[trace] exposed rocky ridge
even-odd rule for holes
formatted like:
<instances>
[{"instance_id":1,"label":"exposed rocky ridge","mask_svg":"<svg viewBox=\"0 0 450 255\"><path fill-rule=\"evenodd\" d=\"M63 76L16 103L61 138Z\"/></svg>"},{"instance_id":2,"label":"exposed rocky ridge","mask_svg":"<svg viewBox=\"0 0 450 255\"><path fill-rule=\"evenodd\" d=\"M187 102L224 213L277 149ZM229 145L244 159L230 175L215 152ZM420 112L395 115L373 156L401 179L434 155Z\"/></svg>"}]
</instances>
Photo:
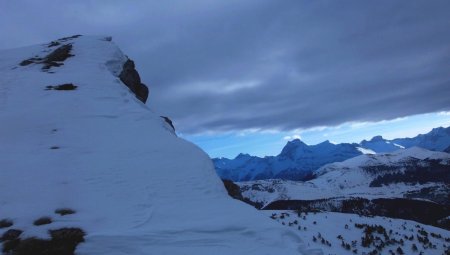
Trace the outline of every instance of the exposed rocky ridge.
<instances>
[{"instance_id":1,"label":"exposed rocky ridge","mask_svg":"<svg viewBox=\"0 0 450 255\"><path fill-rule=\"evenodd\" d=\"M38 56L33 57L22 61L19 65L22 66L26 66L32 64L43 64L42 70L46 71L50 69L52 67L57 67L61 66L66 59L75 56L71 54L72 46L73 48L72 44L64 44L51 52L47 55L45 57L41 58ZM60 43L56 41L55 41L53 45L55 46L60 45Z\"/></svg>"},{"instance_id":2,"label":"exposed rocky ridge","mask_svg":"<svg viewBox=\"0 0 450 255\"><path fill-rule=\"evenodd\" d=\"M175 131L175 127L172 121L169 117L164 116L160 116L173 130L174 131Z\"/></svg>"},{"instance_id":3,"label":"exposed rocky ridge","mask_svg":"<svg viewBox=\"0 0 450 255\"><path fill-rule=\"evenodd\" d=\"M148 97L149 92L148 88L145 84L141 83L141 80L139 74L135 68L135 66L134 62L130 59L128 59L123 65L122 71L119 75L120 80L135 94L138 99L144 103L146 103L146 101Z\"/></svg>"},{"instance_id":4,"label":"exposed rocky ridge","mask_svg":"<svg viewBox=\"0 0 450 255\"><path fill-rule=\"evenodd\" d=\"M49 230L50 239L43 239L32 237L21 239L22 230L11 229L4 233L1 241L4 241L3 248L4 254L21 255L28 255L32 254L37 255L74 255L76 247L81 243L85 241L84 237L85 235L84 231L78 228L63 228L59 229Z\"/></svg>"},{"instance_id":5,"label":"exposed rocky ridge","mask_svg":"<svg viewBox=\"0 0 450 255\"><path fill-rule=\"evenodd\" d=\"M241 188L236 184L229 180L222 180L227 191L229 196L235 199L242 201L255 207L258 209L260 209L263 205L262 203L258 203L254 202L247 198L243 197L241 190Z\"/></svg>"}]
</instances>

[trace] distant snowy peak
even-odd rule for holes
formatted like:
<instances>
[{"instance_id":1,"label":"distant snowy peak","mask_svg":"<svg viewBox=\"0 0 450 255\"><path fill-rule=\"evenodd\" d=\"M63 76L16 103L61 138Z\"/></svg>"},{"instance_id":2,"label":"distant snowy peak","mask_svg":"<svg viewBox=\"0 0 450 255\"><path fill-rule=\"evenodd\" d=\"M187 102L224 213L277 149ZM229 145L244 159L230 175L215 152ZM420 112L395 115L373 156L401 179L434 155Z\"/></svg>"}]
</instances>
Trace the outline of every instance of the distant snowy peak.
<instances>
[{"instance_id":1,"label":"distant snowy peak","mask_svg":"<svg viewBox=\"0 0 450 255\"><path fill-rule=\"evenodd\" d=\"M213 159L218 175L223 179L228 179L234 181L245 181L267 179L275 179L300 180L309 178L311 172L328 163L339 162L363 153L357 144L334 144L328 141L315 145L308 145L300 140L296 139L288 142L279 155L262 158L245 154L240 154L234 159L219 158ZM367 152L369 150L362 150Z\"/></svg>"},{"instance_id":2,"label":"distant snowy peak","mask_svg":"<svg viewBox=\"0 0 450 255\"><path fill-rule=\"evenodd\" d=\"M242 195L246 198L261 206L279 200L317 200L335 198L347 198L354 197L371 199L376 198L409 198L415 196L421 199L426 199L439 202L448 203L448 186L450 182L450 153L431 151L416 147L392 152L372 155L361 155L341 162L328 164L318 169L315 173L315 178L308 181L270 180L261 180L236 183L241 187Z\"/></svg>"},{"instance_id":3,"label":"distant snowy peak","mask_svg":"<svg viewBox=\"0 0 450 255\"><path fill-rule=\"evenodd\" d=\"M411 159L416 159L420 161L427 160L437 160L447 165L450 163L450 154L443 152L432 151L417 147L413 147L406 149L401 149L391 153L384 153L372 155L362 155L340 162L328 164L320 168L315 172L316 176L320 176L332 171L334 171L338 169L348 171L354 171L359 170L365 167L381 166L387 168L393 166L397 166L400 168L405 166L405 162L411 161Z\"/></svg>"},{"instance_id":4,"label":"distant snowy peak","mask_svg":"<svg viewBox=\"0 0 450 255\"><path fill-rule=\"evenodd\" d=\"M368 141L364 140L360 143L348 143L334 144L327 140L321 143L314 145L308 145L299 139L295 139L288 142L277 156L269 156L261 158L247 154L240 154L234 159L219 158L213 159L218 174L221 178L236 181L246 181L268 179L303 180L310 178L310 173L327 164L335 162L340 162L362 154L369 155L393 152L406 148L419 147L435 151L450 151L450 127L445 128L441 127L434 129L427 134L419 135L413 138L405 138L390 140L385 139L381 136L376 136Z\"/></svg>"},{"instance_id":5,"label":"distant snowy peak","mask_svg":"<svg viewBox=\"0 0 450 255\"><path fill-rule=\"evenodd\" d=\"M450 127L437 127L439 128L434 128L428 133L424 134L420 134L414 137L410 138L398 138L391 140L384 139L382 136L377 136L373 137L370 141L364 140L360 143L361 147L372 150L378 153L389 152L395 151L399 149L409 148L414 146L424 148L429 150L438 151L443 151L450 146Z\"/></svg>"},{"instance_id":6,"label":"distant snowy peak","mask_svg":"<svg viewBox=\"0 0 450 255\"><path fill-rule=\"evenodd\" d=\"M431 150L439 151L443 151L450 146L450 127L440 127L432 129L428 134L420 134L415 137L411 138L400 138L392 140L392 142L403 146L407 148L410 147L416 146L424 148Z\"/></svg>"},{"instance_id":7,"label":"distant snowy peak","mask_svg":"<svg viewBox=\"0 0 450 255\"><path fill-rule=\"evenodd\" d=\"M364 140L360 143L361 147L367 149L371 150L377 153L380 153L393 151L404 148L403 146L393 143L385 139L381 136L374 136L370 141Z\"/></svg>"},{"instance_id":8,"label":"distant snowy peak","mask_svg":"<svg viewBox=\"0 0 450 255\"><path fill-rule=\"evenodd\" d=\"M297 157L303 153L308 149L308 145L303 142L299 139L295 139L293 140L288 142L284 147L281 152L278 156L283 157L289 158L289 159L293 160Z\"/></svg>"}]
</instances>

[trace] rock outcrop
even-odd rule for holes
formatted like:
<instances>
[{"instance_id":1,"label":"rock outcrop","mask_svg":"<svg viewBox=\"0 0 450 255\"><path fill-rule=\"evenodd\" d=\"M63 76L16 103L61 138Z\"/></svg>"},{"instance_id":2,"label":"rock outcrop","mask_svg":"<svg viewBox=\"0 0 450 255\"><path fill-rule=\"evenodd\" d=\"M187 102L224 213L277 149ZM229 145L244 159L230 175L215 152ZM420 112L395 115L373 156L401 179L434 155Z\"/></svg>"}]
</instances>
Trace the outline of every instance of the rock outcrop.
<instances>
[{"instance_id":1,"label":"rock outcrop","mask_svg":"<svg viewBox=\"0 0 450 255\"><path fill-rule=\"evenodd\" d=\"M144 103L145 103L148 97L149 92L148 88L145 84L141 83L141 80L138 72L136 71L134 62L129 59L124 63L123 68L119 76L120 80L135 94L138 99Z\"/></svg>"},{"instance_id":2,"label":"rock outcrop","mask_svg":"<svg viewBox=\"0 0 450 255\"><path fill-rule=\"evenodd\" d=\"M172 121L169 117L163 116L159 116L162 118L163 118L166 123L171 126L174 131L175 131L175 128Z\"/></svg>"},{"instance_id":3,"label":"rock outcrop","mask_svg":"<svg viewBox=\"0 0 450 255\"><path fill-rule=\"evenodd\" d=\"M53 51L43 58L35 57L27 59L23 61L18 65L22 66L26 66L32 64L43 64L42 70L46 71L47 70L48 70L52 67L57 67L61 66L66 59L75 56L71 54L72 46L73 48L72 44L66 44L59 47ZM56 41L52 42L48 47L53 47L59 45L60 45L60 43Z\"/></svg>"}]
</instances>

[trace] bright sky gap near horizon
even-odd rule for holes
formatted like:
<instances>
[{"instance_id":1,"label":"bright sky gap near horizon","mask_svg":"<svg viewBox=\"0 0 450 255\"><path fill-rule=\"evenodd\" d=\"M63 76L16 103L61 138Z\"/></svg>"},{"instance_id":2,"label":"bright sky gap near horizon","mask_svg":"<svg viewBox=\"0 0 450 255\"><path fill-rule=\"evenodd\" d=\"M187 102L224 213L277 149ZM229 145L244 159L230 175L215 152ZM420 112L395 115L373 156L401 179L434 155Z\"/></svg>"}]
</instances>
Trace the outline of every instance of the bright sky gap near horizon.
<instances>
[{"instance_id":1,"label":"bright sky gap near horizon","mask_svg":"<svg viewBox=\"0 0 450 255\"><path fill-rule=\"evenodd\" d=\"M388 138L414 136L440 126L449 126L450 96L450 18L450 2L442 0L428 1L277 1L273 0L227 1L136 1L132 3L121 1L94 1L20 0L0 2L0 49L11 48L46 42L65 36L76 34L97 35L111 35L117 43L134 61L143 81L150 89L148 104L154 111L171 118L181 136L199 145L212 157L234 157L240 152L261 156L278 154L287 140L300 136L305 143L314 144L327 140L334 142L357 142L380 134Z\"/></svg>"},{"instance_id":2,"label":"bright sky gap near horizon","mask_svg":"<svg viewBox=\"0 0 450 255\"><path fill-rule=\"evenodd\" d=\"M294 139L299 139L307 144L312 145L320 143L328 140L333 143L358 143L364 140L369 140L374 136L381 135L386 139L413 137L419 134L429 133L433 128L450 126L450 112L442 112L438 113L434 113L411 116L388 121L348 123L337 126L329 127L320 127L303 130L295 130L286 132L278 131L259 131L251 130L238 133L231 132L226 134L192 135L181 136L195 143L208 153L213 158L218 157L235 158L239 153L243 153L261 157L278 155L287 142Z\"/></svg>"}]
</instances>

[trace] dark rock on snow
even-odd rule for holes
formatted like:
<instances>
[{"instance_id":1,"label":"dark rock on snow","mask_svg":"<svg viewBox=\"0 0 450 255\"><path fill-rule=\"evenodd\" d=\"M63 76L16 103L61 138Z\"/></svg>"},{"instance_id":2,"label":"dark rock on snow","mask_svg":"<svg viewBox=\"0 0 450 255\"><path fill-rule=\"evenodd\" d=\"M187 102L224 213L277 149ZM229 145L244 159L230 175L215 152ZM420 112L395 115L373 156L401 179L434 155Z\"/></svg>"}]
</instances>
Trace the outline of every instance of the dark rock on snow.
<instances>
[{"instance_id":1,"label":"dark rock on snow","mask_svg":"<svg viewBox=\"0 0 450 255\"><path fill-rule=\"evenodd\" d=\"M83 35L79 35L79 34L77 35L70 36L68 37L64 37L57 40L57 41L61 41L64 42L70 40L75 39Z\"/></svg>"},{"instance_id":2,"label":"dark rock on snow","mask_svg":"<svg viewBox=\"0 0 450 255\"><path fill-rule=\"evenodd\" d=\"M74 90L78 87L76 86L71 83L66 83L68 84L64 84L52 86L50 85L51 86L46 86L46 90Z\"/></svg>"},{"instance_id":3,"label":"dark rock on snow","mask_svg":"<svg viewBox=\"0 0 450 255\"><path fill-rule=\"evenodd\" d=\"M44 62L43 60L44 65L43 69L49 69L52 67L57 67L63 65L61 62L65 61L68 58L73 56L75 55L70 54L71 51L73 46L71 44L67 44L59 47L45 57Z\"/></svg>"},{"instance_id":4,"label":"dark rock on snow","mask_svg":"<svg viewBox=\"0 0 450 255\"><path fill-rule=\"evenodd\" d=\"M48 70L52 67L57 67L61 66L66 59L75 55L70 54L71 51L73 46L70 44L66 44L59 47L53 51L43 58L40 58L37 56L27 59L23 61L18 65L22 66L26 66L32 64L41 64L45 65L41 68L44 70ZM59 42L53 42L48 46L50 47L54 46L59 45Z\"/></svg>"},{"instance_id":5,"label":"dark rock on snow","mask_svg":"<svg viewBox=\"0 0 450 255\"><path fill-rule=\"evenodd\" d=\"M142 83L139 75L135 68L135 63L131 60L129 59L124 63L123 68L119 76L120 80L135 94L138 99L144 103L145 103L148 97L149 91L146 85Z\"/></svg>"},{"instance_id":6,"label":"dark rock on snow","mask_svg":"<svg viewBox=\"0 0 450 255\"><path fill-rule=\"evenodd\" d=\"M56 209L55 212L56 214L60 214L61 216L73 214L77 213L74 211L76 210L73 210L69 208L58 208L60 209Z\"/></svg>"},{"instance_id":7,"label":"dark rock on snow","mask_svg":"<svg viewBox=\"0 0 450 255\"><path fill-rule=\"evenodd\" d=\"M22 230L14 229L10 229L4 233L1 238L0 241L8 241L18 239L20 235L21 235L23 231Z\"/></svg>"},{"instance_id":8,"label":"dark rock on snow","mask_svg":"<svg viewBox=\"0 0 450 255\"><path fill-rule=\"evenodd\" d=\"M171 119L165 116L159 116L164 119L166 123L168 123L173 129L175 132L175 128L172 121L171 120Z\"/></svg>"},{"instance_id":9,"label":"dark rock on snow","mask_svg":"<svg viewBox=\"0 0 450 255\"><path fill-rule=\"evenodd\" d=\"M34 238L29 238L21 240L17 238L6 242L3 246L3 252L8 254L21 255L27 255L31 254L38 255L73 255L77 245L82 242L84 242L84 237L85 235L84 231L78 228L61 228L63 229L51 230L49 231L51 238L50 240Z\"/></svg>"},{"instance_id":10,"label":"dark rock on snow","mask_svg":"<svg viewBox=\"0 0 450 255\"><path fill-rule=\"evenodd\" d=\"M223 184L224 182L224 187L225 187L227 191L229 196L233 198L244 202L253 206L258 209L259 209L264 205L256 202L254 202L246 198L242 195L240 187L232 181L222 179Z\"/></svg>"},{"instance_id":11,"label":"dark rock on snow","mask_svg":"<svg viewBox=\"0 0 450 255\"><path fill-rule=\"evenodd\" d=\"M49 217L42 217L40 218L36 220L35 220L33 224L36 226L46 225L52 223L52 219Z\"/></svg>"},{"instance_id":12,"label":"dark rock on snow","mask_svg":"<svg viewBox=\"0 0 450 255\"><path fill-rule=\"evenodd\" d=\"M7 219L1 219L0 222L0 229L3 228L7 228L13 225L13 222L11 220Z\"/></svg>"},{"instance_id":13,"label":"dark rock on snow","mask_svg":"<svg viewBox=\"0 0 450 255\"><path fill-rule=\"evenodd\" d=\"M48 44L48 46L49 48L57 46L59 46L61 43L57 41L52 41L52 42Z\"/></svg>"},{"instance_id":14,"label":"dark rock on snow","mask_svg":"<svg viewBox=\"0 0 450 255\"><path fill-rule=\"evenodd\" d=\"M24 60L18 65L22 66L26 66L34 63L37 63L43 60L40 58L35 58L37 57L33 58L32 58Z\"/></svg>"},{"instance_id":15,"label":"dark rock on snow","mask_svg":"<svg viewBox=\"0 0 450 255\"><path fill-rule=\"evenodd\" d=\"M227 191L229 196L231 197L242 201L244 198L241 193L240 187L231 181L229 180L222 180Z\"/></svg>"}]
</instances>

